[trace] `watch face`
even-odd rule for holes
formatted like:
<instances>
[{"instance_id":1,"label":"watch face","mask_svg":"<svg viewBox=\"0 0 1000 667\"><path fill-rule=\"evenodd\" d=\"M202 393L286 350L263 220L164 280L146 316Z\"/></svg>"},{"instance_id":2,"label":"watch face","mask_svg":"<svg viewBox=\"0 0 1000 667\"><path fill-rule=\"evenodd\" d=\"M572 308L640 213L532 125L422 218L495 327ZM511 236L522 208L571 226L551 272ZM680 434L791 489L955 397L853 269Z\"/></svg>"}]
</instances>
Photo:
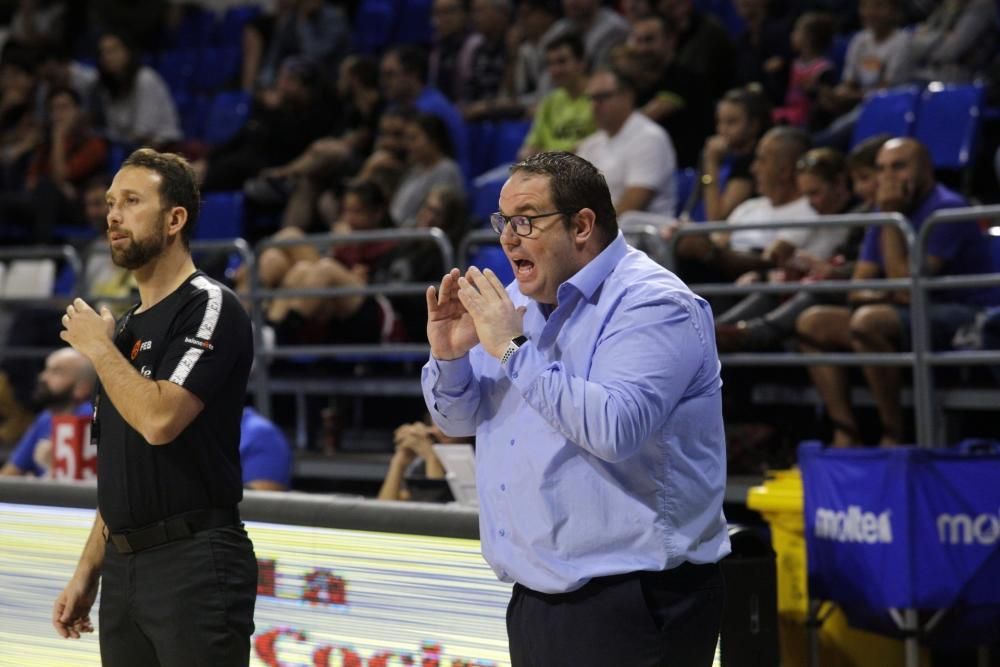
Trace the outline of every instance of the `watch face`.
<instances>
[{"instance_id":1,"label":"watch face","mask_svg":"<svg viewBox=\"0 0 1000 667\"><path fill-rule=\"evenodd\" d=\"M515 345L520 346L527 342L527 336L521 335L512 339L512 341Z\"/></svg>"}]
</instances>

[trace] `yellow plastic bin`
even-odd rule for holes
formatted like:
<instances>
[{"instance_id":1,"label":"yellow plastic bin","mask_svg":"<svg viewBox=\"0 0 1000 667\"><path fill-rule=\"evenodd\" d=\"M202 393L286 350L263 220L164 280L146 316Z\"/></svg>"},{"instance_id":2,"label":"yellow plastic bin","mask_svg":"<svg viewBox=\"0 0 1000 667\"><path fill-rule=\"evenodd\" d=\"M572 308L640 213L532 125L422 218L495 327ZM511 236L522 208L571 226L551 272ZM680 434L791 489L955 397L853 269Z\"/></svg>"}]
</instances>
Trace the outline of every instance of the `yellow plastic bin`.
<instances>
[{"instance_id":1,"label":"yellow plastic bin","mask_svg":"<svg viewBox=\"0 0 1000 667\"><path fill-rule=\"evenodd\" d=\"M779 643L782 666L787 667L808 666L808 637L806 625L809 609L806 548L804 535L803 490L800 470L794 469L771 471L763 484L749 489L747 506L761 513L770 526L773 547L776 554ZM902 641L851 628L839 608L835 608L820 628L820 667L892 667L905 665ZM921 663L926 666L930 662L922 650Z\"/></svg>"}]
</instances>

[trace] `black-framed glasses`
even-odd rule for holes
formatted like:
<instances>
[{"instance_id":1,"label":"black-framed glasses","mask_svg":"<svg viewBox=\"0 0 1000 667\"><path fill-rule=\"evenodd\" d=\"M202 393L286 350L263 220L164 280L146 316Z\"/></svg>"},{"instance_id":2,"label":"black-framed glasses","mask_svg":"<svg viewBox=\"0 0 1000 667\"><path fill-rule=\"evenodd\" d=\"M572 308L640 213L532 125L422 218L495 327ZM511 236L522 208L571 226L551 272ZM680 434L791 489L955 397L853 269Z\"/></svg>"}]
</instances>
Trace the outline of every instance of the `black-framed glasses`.
<instances>
[{"instance_id":1,"label":"black-framed glasses","mask_svg":"<svg viewBox=\"0 0 1000 667\"><path fill-rule=\"evenodd\" d=\"M492 213L490 217L490 222L493 229L497 234L502 234L505 228L509 223L516 235L525 237L530 236L533 230L533 220L558 215L570 215L572 212L562 211L554 211L546 213L528 216L529 215L522 215L506 216L499 212Z\"/></svg>"}]
</instances>

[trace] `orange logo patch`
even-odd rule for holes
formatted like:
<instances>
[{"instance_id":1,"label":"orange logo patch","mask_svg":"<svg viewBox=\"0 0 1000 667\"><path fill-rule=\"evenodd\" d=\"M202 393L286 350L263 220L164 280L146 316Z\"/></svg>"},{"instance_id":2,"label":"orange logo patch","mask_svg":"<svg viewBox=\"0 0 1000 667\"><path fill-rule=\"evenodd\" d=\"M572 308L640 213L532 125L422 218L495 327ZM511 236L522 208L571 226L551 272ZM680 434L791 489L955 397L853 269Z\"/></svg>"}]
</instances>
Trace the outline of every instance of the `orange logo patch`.
<instances>
[{"instance_id":1,"label":"orange logo patch","mask_svg":"<svg viewBox=\"0 0 1000 667\"><path fill-rule=\"evenodd\" d=\"M142 344L142 340L137 340L134 345L131 351L130 356L131 360L135 360L139 354Z\"/></svg>"}]
</instances>

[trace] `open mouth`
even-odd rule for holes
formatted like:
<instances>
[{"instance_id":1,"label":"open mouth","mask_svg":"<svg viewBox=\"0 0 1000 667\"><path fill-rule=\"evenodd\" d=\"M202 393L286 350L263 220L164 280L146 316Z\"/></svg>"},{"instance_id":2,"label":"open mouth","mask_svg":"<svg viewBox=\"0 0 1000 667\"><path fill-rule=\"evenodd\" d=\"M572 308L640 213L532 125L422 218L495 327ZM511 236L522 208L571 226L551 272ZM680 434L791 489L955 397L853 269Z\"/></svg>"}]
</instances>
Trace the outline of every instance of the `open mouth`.
<instances>
[{"instance_id":1,"label":"open mouth","mask_svg":"<svg viewBox=\"0 0 1000 667\"><path fill-rule=\"evenodd\" d=\"M529 260L521 259L516 259L511 261L513 262L515 273L518 277L525 277L529 275L535 267L534 263Z\"/></svg>"}]
</instances>

